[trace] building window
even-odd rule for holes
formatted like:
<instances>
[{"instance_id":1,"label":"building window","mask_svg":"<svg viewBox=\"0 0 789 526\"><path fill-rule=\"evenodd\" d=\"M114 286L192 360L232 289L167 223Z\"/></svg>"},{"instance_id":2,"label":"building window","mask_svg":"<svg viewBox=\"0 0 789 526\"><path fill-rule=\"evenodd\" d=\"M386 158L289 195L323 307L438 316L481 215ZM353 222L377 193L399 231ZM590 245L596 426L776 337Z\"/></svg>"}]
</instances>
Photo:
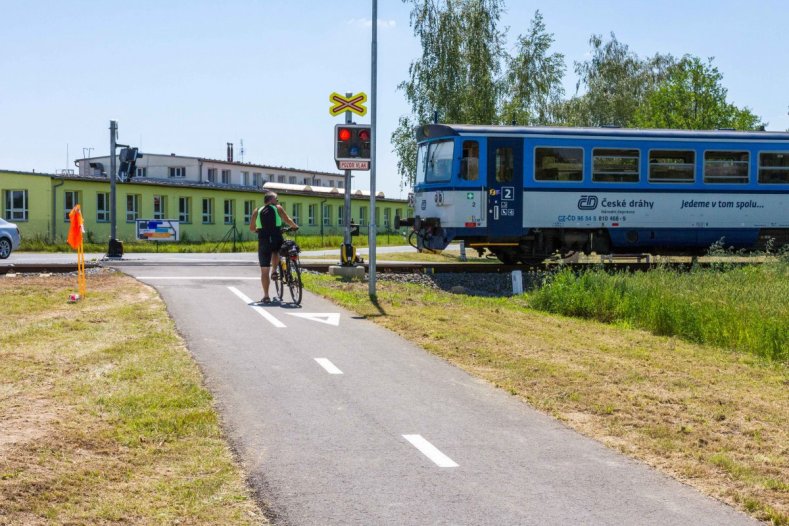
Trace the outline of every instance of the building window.
<instances>
[{"instance_id":1,"label":"building window","mask_svg":"<svg viewBox=\"0 0 789 526\"><path fill-rule=\"evenodd\" d=\"M101 192L97 193L96 208L96 222L110 222L110 208L109 204L110 194L108 193Z\"/></svg>"},{"instance_id":2,"label":"building window","mask_svg":"<svg viewBox=\"0 0 789 526\"><path fill-rule=\"evenodd\" d=\"M234 223L234 214L235 204L234 200L224 200L224 224L229 225Z\"/></svg>"},{"instance_id":3,"label":"building window","mask_svg":"<svg viewBox=\"0 0 789 526\"><path fill-rule=\"evenodd\" d=\"M334 180L329 180L329 187L334 187L335 185Z\"/></svg>"},{"instance_id":4,"label":"building window","mask_svg":"<svg viewBox=\"0 0 789 526\"><path fill-rule=\"evenodd\" d=\"M307 185L311 184L310 183L310 178L308 177L304 177L302 180L302 184Z\"/></svg>"},{"instance_id":5,"label":"building window","mask_svg":"<svg viewBox=\"0 0 789 526\"><path fill-rule=\"evenodd\" d=\"M213 199L209 198L202 198L202 224L211 224L214 222L213 215L213 210L214 208L213 203Z\"/></svg>"},{"instance_id":6,"label":"building window","mask_svg":"<svg viewBox=\"0 0 789 526\"><path fill-rule=\"evenodd\" d=\"M364 227L367 223L367 207L360 207L359 214L359 225Z\"/></svg>"},{"instance_id":7,"label":"building window","mask_svg":"<svg viewBox=\"0 0 789 526\"><path fill-rule=\"evenodd\" d=\"M340 205L339 207L338 205L338 219L337 224L341 226L344 226L345 219L344 216L344 205Z\"/></svg>"},{"instance_id":8,"label":"building window","mask_svg":"<svg viewBox=\"0 0 789 526\"><path fill-rule=\"evenodd\" d=\"M340 181L338 181L337 184L337 188L341 188L340 189L344 188L344 182Z\"/></svg>"},{"instance_id":9,"label":"building window","mask_svg":"<svg viewBox=\"0 0 789 526\"><path fill-rule=\"evenodd\" d=\"M652 150L649 154L649 182L656 183L693 183L695 179L695 152L688 150L684 151L680 150Z\"/></svg>"},{"instance_id":10,"label":"building window","mask_svg":"<svg viewBox=\"0 0 789 526\"><path fill-rule=\"evenodd\" d=\"M140 195L131 194L127 194L126 205L126 222L135 222L139 217L140 199Z\"/></svg>"},{"instance_id":11,"label":"building window","mask_svg":"<svg viewBox=\"0 0 789 526\"><path fill-rule=\"evenodd\" d=\"M298 184L297 181L297 177L295 176L289 176L288 179L288 183L291 184Z\"/></svg>"},{"instance_id":12,"label":"building window","mask_svg":"<svg viewBox=\"0 0 789 526\"><path fill-rule=\"evenodd\" d=\"M592 162L592 182L628 182L637 183L640 178L639 165L640 167L640 151L636 149L607 149L595 148L592 153L593 157Z\"/></svg>"},{"instance_id":13,"label":"building window","mask_svg":"<svg viewBox=\"0 0 789 526\"><path fill-rule=\"evenodd\" d=\"M147 177L147 168L145 167L137 167L136 170L136 177Z\"/></svg>"},{"instance_id":14,"label":"building window","mask_svg":"<svg viewBox=\"0 0 789 526\"><path fill-rule=\"evenodd\" d=\"M314 185L319 187L322 186L322 183L320 178L316 178L315 181Z\"/></svg>"},{"instance_id":15,"label":"building window","mask_svg":"<svg viewBox=\"0 0 789 526\"><path fill-rule=\"evenodd\" d=\"M789 152L777 152L773 153L759 153L759 171L758 182L761 184L789 184Z\"/></svg>"},{"instance_id":16,"label":"building window","mask_svg":"<svg viewBox=\"0 0 789 526\"><path fill-rule=\"evenodd\" d=\"M287 178L283 175L278 175L277 178L277 182L280 183L285 183L286 179Z\"/></svg>"},{"instance_id":17,"label":"building window","mask_svg":"<svg viewBox=\"0 0 789 526\"><path fill-rule=\"evenodd\" d=\"M215 168L210 168L208 169L207 170L207 178L208 182L212 183L216 183L217 181L217 169Z\"/></svg>"},{"instance_id":18,"label":"building window","mask_svg":"<svg viewBox=\"0 0 789 526\"><path fill-rule=\"evenodd\" d=\"M297 203L294 203L292 209L292 218L294 222L298 224L300 220L301 214L301 204Z\"/></svg>"},{"instance_id":19,"label":"building window","mask_svg":"<svg viewBox=\"0 0 789 526\"><path fill-rule=\"evenodd\" d=\"M243 183L244 186L249 186L250 184L250 173L247 171L242 171L242 175Z\"/></svg>"},{"instance_id":20,"label":"building window","mask_svg":"<svg viewBox=\"0 0 789 526\"><path fill-rule=\"evenodd\" d=\"M329 226L332 224L331 219L332 215L331 214L331 205L324 204L323 207L323 225L325 226Z\"/></svg>"},{"instance_id":21,"label":"building window","mask_svg":"<svg viewBox=\"0 0 789 526\"><path fill-rule=\"evenodd\" d=\"M561 182L582 181L583 175L583 148L566 148L558 147L554 148L544 147L535 149L535 180L540 181L557 181Z\"/></svg>"},{"instance_id":22,"label":"building window","mask_svg":"<svg viewBox=\"0 0 789 526\"><path fill-rule=\"evenodd\" d=\"M185 223L191 223L190 214L190 204L191 198L187 197L179 197L179 221Z\"/></svg>"},{"instance_id":23,"label":"building window","mask_svg":"<svg viewBox=\"0 0 789 526\"><path fill-rule=\"evenodd\" d=\"M251 221L252 214L256 207L256 204L254 200L248 200L244 202L244 224L249 225Z\"/></svg>"},{"instance_id":24,"label":"building window","mask_svg":"<svg viewBox=\"0 0 789 526\"><path fill-rule=\"evenodd\" d=\"M383 226L388 230L389 230L391 222L391 209L387 208L385 209L384 210L384 219Z\"/></svg>"},{"instance_id":25,"label":"building window","mask_svg":"<svg viewBox=\"0 0 789 526\"><path fill-rule=\"evenodd\" d=\"M478 180L479 174L479 143L476 141L464 141L463 144L460 171L460 179L463 180L474 181Z\"/></svg>"},{"instance_id":26,"label":"building window","mask_svg":"<svg viewBox=\"0 0 789 526\"><path fill-rule=\"evenodd\" d=\"M27 190L5 190L5 219L19 221L28 221L28 194Z\"/></svg>"},{"instance_id":27,"label":"building window","mask_svg":"<svg viewBox=\"0 0 789 526\"><path fill-rule=\"evenodd\" d=\"M258 172L254 172L256 173L253 173L253 185L256 187L260 187L262 182L262 173Z\"/></svg>"},{"instance_id":28,"label":"building window","mask_svg":"<svg viewBox=\"0 0 789 526\"><path fill-rule=\"evenodd\" d=\"M64 191L64 218L65 222L70 222L69 214L74 207L80 202L79 197L79 192L75 191Z\"/></svg>"},{"instance_id":29,"label":"building window","mask_svg":"<svg viewBox=\"0 0 789 526\"><path fill-rule=\"evenodd\" d=\"M155 195L153 197L153 219L159 220L167 218L167 209L166 205L167 201L167 196Z\"/></svg>"},{"instance_id":30,"label":"building window","mask_svg":"<svg viewBox=\"0 0 789 526\"><path fill-rule=\"evenodd\" d=\"M186 171L185 167L170 167L169 170L169 177L172 178L184 178L186 174Z\"/></svg>"},{"instance_id":31,"label":"building window","mask_svg":"<svg viewBox=\"0 0 789 526\"><path fill-rule=\"evenodd\" d=\"M308 208L308 224L313 227L316 223L315 213L316 211L316 205L314 204L310 204Z\"/></svg>"},{"instance_id":32,"label":"building window","mask_svg":"<svg viewBox=\"0 0 789 526\"><path fill-rule=\"evenodd\" d=\"M221 173L221 180L222 184L230 184L231 182L231 170L227 169L223 169Z\"/></svg>"}]
</instances>

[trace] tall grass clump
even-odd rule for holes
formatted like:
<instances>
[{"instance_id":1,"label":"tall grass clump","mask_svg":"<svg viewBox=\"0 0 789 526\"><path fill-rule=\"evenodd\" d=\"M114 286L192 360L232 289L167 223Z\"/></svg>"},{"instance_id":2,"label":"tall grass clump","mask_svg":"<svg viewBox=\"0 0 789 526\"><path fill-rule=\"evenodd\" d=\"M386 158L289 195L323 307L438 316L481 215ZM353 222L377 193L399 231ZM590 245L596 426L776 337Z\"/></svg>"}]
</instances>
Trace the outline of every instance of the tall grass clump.
<instances>
[{"instance_id":1,"label":"tall grass clump","mask_svg":"<svg viewBox=\"0 0 789 526\"><path fill-rule=\"evenodd\" d=\"M774 361L789 362L789 262L785 257L760 265L734 266L730 265L684 272L665 267L639 273L621 272L610 274L598 268L577 274L569 270L561 270L547 279L541 288L530 294L529 301L532 306L541 310L607 322L625 322L661 335L677 336L693 342L703 343L750 353Z\"/></svg>"}]
</instances>

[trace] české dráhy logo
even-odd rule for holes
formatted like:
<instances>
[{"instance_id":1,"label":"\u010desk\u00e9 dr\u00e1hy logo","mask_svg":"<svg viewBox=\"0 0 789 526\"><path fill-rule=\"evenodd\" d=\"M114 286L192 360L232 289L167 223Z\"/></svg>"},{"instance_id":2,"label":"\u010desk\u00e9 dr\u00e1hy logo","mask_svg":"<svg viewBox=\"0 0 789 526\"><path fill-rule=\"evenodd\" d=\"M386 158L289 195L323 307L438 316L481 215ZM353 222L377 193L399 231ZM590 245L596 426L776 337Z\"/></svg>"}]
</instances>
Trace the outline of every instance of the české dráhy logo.
<instances>
[{"instance_id":1,"label":"\u010desk\u00e9 dr\u00e1hy logo","mask_svg":"<svg viewBox=\"0 0 789 526\"><path fill-rule=\"evenodd\" d=\"M596 209L598 204L598 200L597 196L591 195L583 195L579 200L577 206L579 210L592 210Z\"/></svg>"}]
</instances>

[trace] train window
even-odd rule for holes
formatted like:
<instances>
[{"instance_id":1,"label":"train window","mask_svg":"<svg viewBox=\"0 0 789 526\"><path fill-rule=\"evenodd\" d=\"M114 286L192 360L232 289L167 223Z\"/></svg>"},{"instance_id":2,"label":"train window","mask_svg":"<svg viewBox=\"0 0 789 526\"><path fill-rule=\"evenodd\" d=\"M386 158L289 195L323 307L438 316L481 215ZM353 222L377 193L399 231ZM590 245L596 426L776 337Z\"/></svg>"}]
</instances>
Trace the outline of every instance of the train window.
<instances>
[{"instance_id":1,"label":"train window","mask_svg":"<svg viewBox=\"0 0 789 526\"><path fill-rule=\"evenodd\" d=\"M542 181L581 181L583 177L583 148L542 147L535 148L535 180Z\"/></svg>"},{"instance_id":2,"label":"train window","mask_svg":"<svg viewBox=\"0 0 789 526\"><path fill-rule=\"evenodd\" d=\"M427 154L427 144L422 144L418 146L417 156L416 179L417 184L424 182L425 177L426 165L425 161Z\"/></svg>"},{"instance_id":3,"label":"train window","mask_svg":"<svg viewBox=\"0 0 789 526\"><path fill-rule=\"evenodd\" d=\"M501 147L496 149L495 158L495 176L497 182L509 182L513 181L514 175L514 160L513 149L510 147Z\"/></svg>"},{"instance_id":4,"label":"train window","mask_svg":"<svg viewBox=\"0 0 789 526\"><path fill-rule=\"evenodd\" d=\"M463 180L474 181L478 180L479 174L479 143L476 141L464 141L463 144L460 171L460 179Z\"/></svg>"},{"instance_id":5,"label":"train window","mask_svg":"<svg viewBox=\"0 0 789 526\"><path fill-rule=\"evenodd\" d=\"M639 169L640 151L636 149L603 149L597 148L593 150L593 163L592 180L595 182L638 182L640 177Z\"/></svg>"},{"instance_id":6,"label":"train window","mask_svg":"<svg viewBox=\"0 0 789 526\"><path fill-rule=\"evenodd\" d=\"M451 177L454 146L454 140L446 140L430 143L427 152L426 165L425 182L432 182L449 181Z\"/></svg>"},{"instance_id":7,"label":"train window","mask_svg":"<svg viewBox=\"0 0 789 526\"><path fill-rule=\"evenodd\" d=\"M759 158L759 183L768 184L789 184L789 152L776 152L774 153L760 153Z\"/></svg>"},{"instance_id":8,"label":"train window","mask_svg":"<svg viewBox=\"0 0 789 526\"><path fill-rule=\"evenodd\" d=\"M745 151L706 151L704 154L704 183L713 183L748 184L749 160L749 152Z\"/></svg>"},{"instance_id":9,"label":"train window","mask_svg":"<svg viewBox=\"0 0 789 526\"><path fill-rule=\"evenodd\" d=\"M692 183L695 179L695 152L691 150L652 150L649 154L649 182L656 183Z\"/></svg>"}]
</instances>

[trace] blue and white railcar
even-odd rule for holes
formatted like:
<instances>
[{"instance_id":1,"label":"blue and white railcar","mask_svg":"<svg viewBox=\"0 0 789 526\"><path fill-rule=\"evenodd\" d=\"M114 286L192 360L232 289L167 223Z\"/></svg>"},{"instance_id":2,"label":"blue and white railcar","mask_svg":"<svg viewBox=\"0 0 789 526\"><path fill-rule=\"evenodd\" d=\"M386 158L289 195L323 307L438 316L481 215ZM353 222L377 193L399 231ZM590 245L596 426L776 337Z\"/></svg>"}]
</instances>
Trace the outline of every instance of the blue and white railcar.
<instances>
[{"instance_id":1,"label":"blue and white railcar","mask_svg":"<svg viewBox=\"0 0 789 526\"><path fill-rule=\"evenodd\" d=\"M652 130L637 129L446 125L432 124L417 128L418 153L416 182L413 195L414 217L408 221L416 233L418 248L441 250L457 239L482 252L487 249L504 262L527 261L575 251L606 253L701 254L721 239L727 247L758 249L772 239L775 246L789 244L789 133L765 132Z\"/></svg>"}]
</instances>

